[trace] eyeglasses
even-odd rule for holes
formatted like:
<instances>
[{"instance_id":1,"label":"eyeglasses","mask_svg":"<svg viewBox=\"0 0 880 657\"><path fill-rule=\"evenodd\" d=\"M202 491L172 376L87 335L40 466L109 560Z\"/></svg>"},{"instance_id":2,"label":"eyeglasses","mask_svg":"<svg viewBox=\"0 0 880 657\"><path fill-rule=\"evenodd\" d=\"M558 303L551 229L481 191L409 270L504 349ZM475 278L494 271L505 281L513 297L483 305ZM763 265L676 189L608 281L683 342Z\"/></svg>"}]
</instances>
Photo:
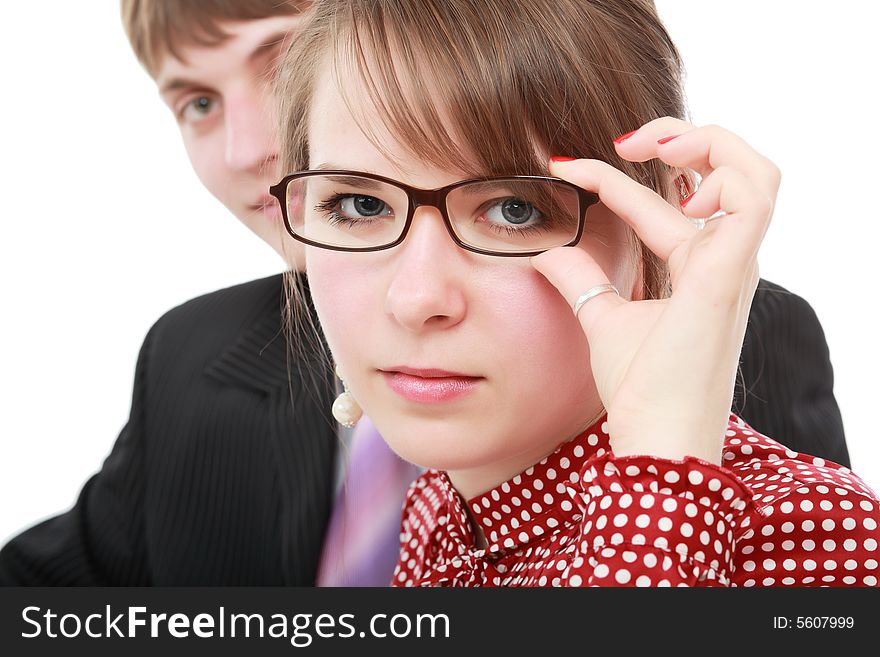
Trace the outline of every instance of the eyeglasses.
<instances>
[{"instance_id":1,"label":"eyeglasses","mask_svg":"<svg viewBox=\"0 0 880 657\"><path fill-rule=\"evenodd\" d=\"M423 206L437 208L453 241L463 249L482 254L498 256L532 256L555 247L575 245L582 236L587 208L599 200L597 195L559 178L536 176L513 176L470 179L432 190L419 189L379 175L347 170L311 170L290 174L269 189L280 204L286 229L296 240L312 246L339 251L366 252L393 248L405 239L417 208Z\"/></svg>"}]
</instances>

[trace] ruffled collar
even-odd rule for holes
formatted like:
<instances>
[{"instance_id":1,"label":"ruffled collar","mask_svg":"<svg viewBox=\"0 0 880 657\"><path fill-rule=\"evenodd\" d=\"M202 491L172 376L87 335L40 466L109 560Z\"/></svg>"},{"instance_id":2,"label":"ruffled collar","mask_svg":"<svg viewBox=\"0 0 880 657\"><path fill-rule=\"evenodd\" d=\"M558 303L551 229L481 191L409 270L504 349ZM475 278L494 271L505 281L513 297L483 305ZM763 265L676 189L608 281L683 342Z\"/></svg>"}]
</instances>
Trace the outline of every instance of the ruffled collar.
<instances>
[{"instance_id":1,"label":"ruffled collar","mask_svg":"<svg viewBox=\"0 0 880 657\"><path fill-rule=\"evenodd\" d=\"M582 514L578 493L580 488L579 471L586 460L610 452L610 446L606 419L604 415L587 429L572 439L563 443L538 463L497 486L464 502L444 472L438 472L436 481L449 513L439 515L438 522L442 526L447 550L462 557L479 557L520 550L532 542L542 540L548 527L551 531L581 520ZM466 512L466 507L481 527L489 544L484 550L475 550L475 537Z\"/></svg>"}]
</instances>

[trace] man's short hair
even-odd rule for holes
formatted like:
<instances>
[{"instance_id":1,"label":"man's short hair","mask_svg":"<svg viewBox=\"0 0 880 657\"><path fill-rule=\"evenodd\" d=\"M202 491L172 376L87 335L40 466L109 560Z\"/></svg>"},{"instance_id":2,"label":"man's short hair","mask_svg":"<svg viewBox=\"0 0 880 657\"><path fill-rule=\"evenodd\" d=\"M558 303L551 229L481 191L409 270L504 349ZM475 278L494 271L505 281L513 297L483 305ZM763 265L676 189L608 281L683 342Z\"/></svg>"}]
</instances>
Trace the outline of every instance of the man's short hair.
<instances>
[{"instance_id":1,"label":"man's short hair","mask_svg":"<svg viewBox=\"0 0 880 657\"><path fill-rule=\"evenodd\" d=\"M246 21L301 13L310 4L310 0L200 0L196 2L189 0L121 0L121 13L125 30L137 58L148 72L155 78L164 58L169 54L183 62L179 48L189 45L215 46L220 44L230 36L218 24L224 21Z\"/></svg>"}]
</instances>

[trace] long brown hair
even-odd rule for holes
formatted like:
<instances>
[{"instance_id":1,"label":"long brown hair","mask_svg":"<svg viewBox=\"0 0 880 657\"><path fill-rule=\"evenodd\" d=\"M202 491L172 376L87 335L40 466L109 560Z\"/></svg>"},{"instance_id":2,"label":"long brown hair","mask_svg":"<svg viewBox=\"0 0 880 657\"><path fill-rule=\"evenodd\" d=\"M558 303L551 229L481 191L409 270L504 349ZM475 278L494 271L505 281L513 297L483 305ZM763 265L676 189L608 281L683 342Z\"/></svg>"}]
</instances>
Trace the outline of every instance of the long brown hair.
<instances>
[{"instance_id":1,"label":"long brown hair","mask_svg":"<svg viewBox=\"0 0 880 657\"><path fill-rule=\"evenodd\" d=\"M687 120L682 61L650 0L316 0L310 19L288 53L278 79L281 158L286 172L309 168L308 118L317 74L329 55L335 71L353 71L361 80L386 127L423 160L445 169L450 161L470 175L546 174L548 154L603 159L671 201L679 194L672 181L679 172L656 160L637 164L617 157L611 139L667 114ZM664 264L631 233L631 245L640 263L643 298L661 298L668 295L668 273ZM474 153L470 160L462 162L462 152ZM297 296L295 285L289 285L289 294ZM369 138L371 126L360 125Z\"/></svg>"}]
</instances>

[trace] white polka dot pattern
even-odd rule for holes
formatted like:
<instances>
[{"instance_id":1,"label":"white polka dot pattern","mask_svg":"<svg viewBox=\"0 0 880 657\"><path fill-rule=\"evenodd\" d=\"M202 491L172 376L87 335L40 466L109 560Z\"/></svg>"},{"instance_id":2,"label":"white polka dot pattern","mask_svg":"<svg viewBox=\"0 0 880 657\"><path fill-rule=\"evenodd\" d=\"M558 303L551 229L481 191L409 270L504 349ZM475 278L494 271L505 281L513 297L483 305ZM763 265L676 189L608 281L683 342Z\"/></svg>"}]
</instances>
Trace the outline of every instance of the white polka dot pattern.
<instances>
[{"instance_id":1,"label":"white polka dot pattern","mask_svg":"<svg viewBox=\"0 0 880 657\"><path fill-rule=\"evenodd\" d=\"M644 456L616 458L611 452L606 426L602 420L536 465L464 505L445 473L430 469L414 482L407 494L401 529L401 554L391 585L397 586L878 586L880 504L875 493L848 469L825 460L793 452L731 415L723 453L723 468L692 457L677 461ZM467 510L486 536L488 547L477 550Z\"/></svg>"}]
</instances>

